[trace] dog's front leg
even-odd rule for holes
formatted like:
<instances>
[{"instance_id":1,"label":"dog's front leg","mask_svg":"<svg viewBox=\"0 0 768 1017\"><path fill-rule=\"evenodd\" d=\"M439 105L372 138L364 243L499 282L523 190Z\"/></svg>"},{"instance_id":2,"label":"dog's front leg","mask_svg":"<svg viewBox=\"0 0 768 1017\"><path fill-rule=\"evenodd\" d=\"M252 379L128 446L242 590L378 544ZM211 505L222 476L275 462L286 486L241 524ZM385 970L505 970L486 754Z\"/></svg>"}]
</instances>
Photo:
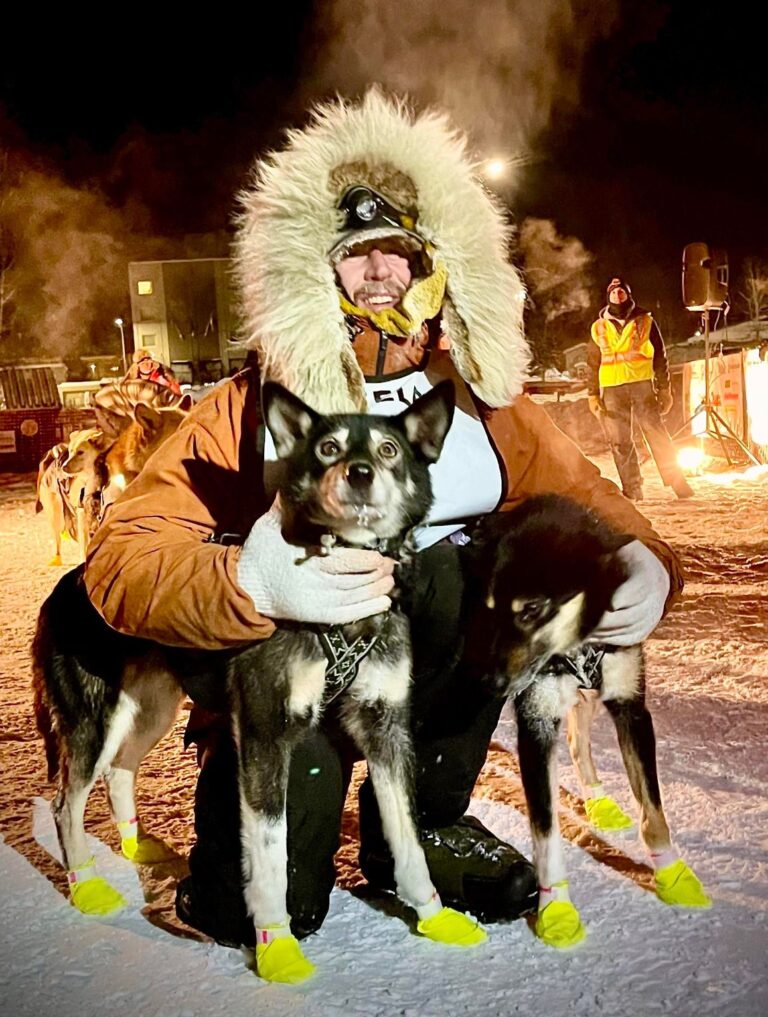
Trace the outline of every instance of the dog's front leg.
<instances>
[{"instance_id":1,"label":"dog's front leg","mask_svg":"<svg viewBox=\"0 0 768 1017\"><path fill-rule=\"evenodd\" d=\"M298 636L279 632L255 652L247 651L231 665L230 676L233 728L237 748L239 773L241 840L245 903L256 929L256 966L259 976L269 981L297 983L314 974L315 967L306 959L290 929L290 917L287 913L287 838L286 797L292 748L317 718L324 685L325 660L311 660Z\"/></svg>"},{"instance_id":2,"label":"dog's front leg","mask_svg":"<svg viewBox=\"0 0 768 1017\"><path fill-rule=\"evenodd\" d=\"M41 491L39 498L52 530L55 547L54 557L47 563L51 566L57 566L62 564L62 536L65 526L65 516L63 504L58 488L53 489L49 487Z\"/></svg>"},{"instance_id":3,"label":"dog's front leg","mask_svg":"<svg viewBox=\"0 0 768 1017\"><path fill-rule=\"evenodd\" d=\"M640 647L633 647L605 655L602 665L602 693L605 704L615 724L620 748L632 790L641 810L640 830L655 869L657 895L666 903L694 907L708 907L711 903L700 882L672 845L669 828L663 809L657 772L655 735L652 718L645 704L645 680L643 655Z\"/></svg>"},{"instance_id":4,"label":"dog's front leg","mask_svg":"<svg viewBox=\"0 0 768 1017\"><path fill-rule=\"evenodd\" d=\"M589 788L599 783L599 779L594 762L591 749L591 728L596 711L600 705L596 693L591 690L580 694L567 716L567 737L570 753L585 795Z\"/></svg>"},{"instance_id":5,"label":"dog's front leg","mask_svg":"<svg viewBox=\"0 0 768 1017\"><path fill-rule=\"evenodd\" d=\"M408 729L407 701L405 697L410 679L409 661L404 660L386 674L382 668L363 667L345 707L344 718L345 726L367 760L382 821L383 832L392 852L395 864L395 877L398 894L421 914L421 908L428 908L435 891L413 820L409 790L412 784L412 754ZM391 689L391 699L376 694L375 687ZM366 691L374 693L369 698Z\"/></svg>"},{"instance_id":6,"label":"dog's front leg","mask_svg":"<svg viewBox=\"0 0 768 1017\"><path fill-rule=\"evenodd\" d=\"M567 737L571 757L581 785L585 811L590 824L598 831L614 831L632 828L632 818L624 812L613 798L606 794L597 772L592 754L591 730L595 715L600 706L597 690L580 690L576 703L569 710L567 717Z\"/></svg>"},{"instance_id":7,"label":"dog's front leg","mask_svg":"<svg viewBox=\"0 0 768 1017\"><path fill-rule=\"evenodd\" d=\"M528 807L536 869L539 883L538 915L535 928L537 936L549 945L562 948L574 945L584 938L585 930L570 899L557 811L559 794L556 745L564 708L560 679L555 676L537 680L515 699L517 718L520 769Z\"/></svg>"},{"instance_id":8,"label":"dog's front leg","mask_svg":"<svg viewBox=\"0 0 768 1017\"><path fill-rule=\"evenodd\" d=\"M410 683L410 658L404 657L398 661L366 660L345 704L344 725L367 760L381 817L383 831L394 860L394 872L398 895L415 910L418 916L418 930L429 939L464 946L474 945L485 940L486 934L473 919L443 905L431 879L423 849L419 840L412 809L412 752L409 729L407 696Z\"/></svg>"}]
</instances>

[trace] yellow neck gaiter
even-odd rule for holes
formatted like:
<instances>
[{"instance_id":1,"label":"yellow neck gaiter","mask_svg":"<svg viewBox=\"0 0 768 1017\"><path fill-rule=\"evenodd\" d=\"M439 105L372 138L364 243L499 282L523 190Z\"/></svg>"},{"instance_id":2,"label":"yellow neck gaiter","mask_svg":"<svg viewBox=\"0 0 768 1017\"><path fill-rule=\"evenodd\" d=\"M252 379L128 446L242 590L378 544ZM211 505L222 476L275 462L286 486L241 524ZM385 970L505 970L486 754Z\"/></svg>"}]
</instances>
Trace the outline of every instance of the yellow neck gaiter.
<instances>
[{"instance_id":1,"label":"yellow neck gaiter","mask_svg":"<svg viewBox=\"0 0 768 1017\"><path fill-rule=\"evenodd\" d=\"M419 332L424 322L437 316L442 306L447 278L447 272L442 262L437 262L431 274L425 277L418 278L409 286L398 307L375 311L357 307L342 292L340 298L343 312L370 320L380 331L406 338Z\"/></svg>"}]
</instances>

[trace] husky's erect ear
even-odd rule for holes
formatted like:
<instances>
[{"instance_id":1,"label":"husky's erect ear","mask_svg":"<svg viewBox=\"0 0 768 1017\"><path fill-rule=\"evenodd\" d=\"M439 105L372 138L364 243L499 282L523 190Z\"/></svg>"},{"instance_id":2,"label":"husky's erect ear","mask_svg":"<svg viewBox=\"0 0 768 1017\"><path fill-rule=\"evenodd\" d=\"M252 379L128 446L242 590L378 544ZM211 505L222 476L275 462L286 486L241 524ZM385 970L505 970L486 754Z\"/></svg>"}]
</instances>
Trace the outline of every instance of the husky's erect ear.
<instances>
[{"instance_id":1,"label":"husky's erect ear","mask_svg":"<svg viewBox=\"0 0 768 1017\"><path fill-rule=\"evenodd\" d=\"M420 449L423 456L430 462L436 462L440 456L445 438L452 422L455 403L455 392L453 382L444 380L428 393L419 399L408 409L399 415L399 421L409 441Z\"/></svg>"},{"instance_id":2,"label":"husky's erect ear","mask_svg":"<svg viewBox=\"0 0 768 1017\"><path fill-rule=\"evenodd\" d=\"M134 415L135 419L146 433L150 434L160 429L162 425L162 416L157 408L143 402L138 402L134 408Z\"/></svg>"},{"instance_id":3,"label":"husky's erect ear","mask_svg":"<svg viewBox=\"0 0 768 1017\"><path fill-rule=\"evenodd\" d=\"M262 403L264 420L273 438L278 456L283 459L291 454L297 441L306 438L318 420L319 415L279 383L267 381L262 388Z\"/></svg>"},{"instance_id":4,"label":"husky's erect ear","mask_svg":"<svg viewBox=\"0 0 768 1017\"><path fill-rule=\"evenodd\" d=\"M183 395L181 400L173 407L186 413L190 411L195 403L191 393L188 392Z\"/></svg>"}]
</instances>

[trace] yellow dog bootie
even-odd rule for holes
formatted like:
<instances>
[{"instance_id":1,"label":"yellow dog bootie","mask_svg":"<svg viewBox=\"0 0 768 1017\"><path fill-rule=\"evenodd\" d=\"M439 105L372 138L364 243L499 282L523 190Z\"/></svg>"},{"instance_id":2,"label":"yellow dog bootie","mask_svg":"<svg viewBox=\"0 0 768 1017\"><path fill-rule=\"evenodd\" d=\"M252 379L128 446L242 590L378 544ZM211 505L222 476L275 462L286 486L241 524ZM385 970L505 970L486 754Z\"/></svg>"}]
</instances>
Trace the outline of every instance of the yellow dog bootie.
<instances>
[{"instance_id":1,"label":"yellow dog bootie","mask_svg":"<svg viewBox=\"0 0 768 1017\"><path fill-rule=\"evenodd\" d=\"M478 945L487 939L487 933L473 918L443 905L438 893L435 889L427 904L414 906L418 917L417 928L418 932L432 941L454 946L467 947Z\"/></svg>"},{"instance_id":2,"label":"yellow dog bootie","mask_svg":"<svg viewBox=\"0 0 768 1017\"><path fill-rule=\"evenodd\" d=\"M316 967L305 957L297 940L290 932L289 918L283 924L257 928L256 933L256 969L258 976L267 981L288 984L296 984L304 981L316 973Z\"/></svg>"},{"instance_id":3,"label":"yellow dog bootie","mask_svg":"<svg viewBox=\"0 0 768 1017\"><path fill-rule=\"evenodd\" d=\"M157 864L174 860L176 856L173 851L166 846L162 840L150 834L145 833L138 821L136 817L130 820L117 822L117 826L121 836L121 853L129 860L137 864Z\"/></svg>"},{"instance_id":4,"label":"yellow dog bootie","mask_svg":"<svg viewBox=\"0 0 768 1017\"><path fill-rule=\"evenodd\" d=\"M570 901L553 900L538 914L535 926L535 935L548 945L560 949L572 947L584 940L586 936L586 930L581 922L577 909Z\"/></svg>"},{"instance_id":5,"label":"yellow dog bootie","mask_svg":"<svg viewBox=\"0 0 768 1017\"><path fill-rule=\"evenodd\" d=\"M487 933L474 919L449 907L442 907L437 914L420 920L417 924L418 931L427 938L435 942L463 947L475 946L487 940Z\"/></svg>"},{"instance_id":6,"label":"yellow dog bootie","mask_svg":"<svg viewBox=\"0 0 768 1017\"><path fill-rule=\"evenodd\" d=\"M93 916L105 916L115 913L127 905L126 899L102 877L96 875L95 861L92 856L86 863L67 872L67 876L73 905L83 914Z\"/></svg>"},{"instance_id":7,"label":"yellow dog bootie","mask_svg":"<svg viewBox=\"0 0 768 1017\"><path fill-rule=\"evenodd\" d=\"M620 807L610 796L603 795L599 797L585 798L584 803L585 811L591 826L597 830L608 832L629 829L634 825L631 817L623 811Z\"/></svg>"},{"instance_id":8,"label":"yellow dog bootie","mask_svg":"<svg viewBox=\"0 0 768 1017\"><path fill-rule=\"evenodd\" d=\"M706 908L711 906L712 900L706 893L699 879L690 868L679 858L672 863L656 870L655 875L657 897L667 904L685 907Z\"/></svg>"},{"instance_id":9,"label":"yellow dog bootie","mask_svg":"<svg viewBox=\"0 0 768 1017\"><path fill-rule=\"evenodd\" d=\"M581 921L577 910L570 900L567 880L561 880L547 887L539 887L539 910L534 928L536 936L549 946L561 949L569 948L576 945L586 938L586 930Z\"/></svg>"}]
</instances>

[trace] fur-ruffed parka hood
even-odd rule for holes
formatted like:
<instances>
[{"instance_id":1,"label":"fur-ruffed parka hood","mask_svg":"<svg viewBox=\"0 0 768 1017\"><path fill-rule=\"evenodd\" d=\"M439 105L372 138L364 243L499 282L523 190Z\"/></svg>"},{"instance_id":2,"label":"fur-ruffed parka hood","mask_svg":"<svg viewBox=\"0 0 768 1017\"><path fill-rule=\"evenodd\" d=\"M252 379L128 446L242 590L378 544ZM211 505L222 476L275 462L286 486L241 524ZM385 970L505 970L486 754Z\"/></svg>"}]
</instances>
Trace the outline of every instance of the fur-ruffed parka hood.
<instances>
[{"instance_id":1,"label":"fur-ruffed parka hood","mask_svg":"<svg viewBox=\"0 0 768 1017\"><path fill-rule=\"evenodd\" d=\"M415 228L448 272L441 320L457 370L481 400L493 407L508 405L521 390L530 357L523 331L524 288L518 272L507 260L509 229L503 211L483 188L468 157L465 140L450 127L445 116L431 111L418 115L374 87L358 103L340 100L314 109L307 127L289 132L287 146L256 164L249 187L241 193L234 263L249 348L258 350L264 375L280 381L321 412L366 410L364 379L356 361L329 253L343 234L344 216L337 205L348 187L356 183L373 187L417 219Z\"/></svg>"}]
</instances>

